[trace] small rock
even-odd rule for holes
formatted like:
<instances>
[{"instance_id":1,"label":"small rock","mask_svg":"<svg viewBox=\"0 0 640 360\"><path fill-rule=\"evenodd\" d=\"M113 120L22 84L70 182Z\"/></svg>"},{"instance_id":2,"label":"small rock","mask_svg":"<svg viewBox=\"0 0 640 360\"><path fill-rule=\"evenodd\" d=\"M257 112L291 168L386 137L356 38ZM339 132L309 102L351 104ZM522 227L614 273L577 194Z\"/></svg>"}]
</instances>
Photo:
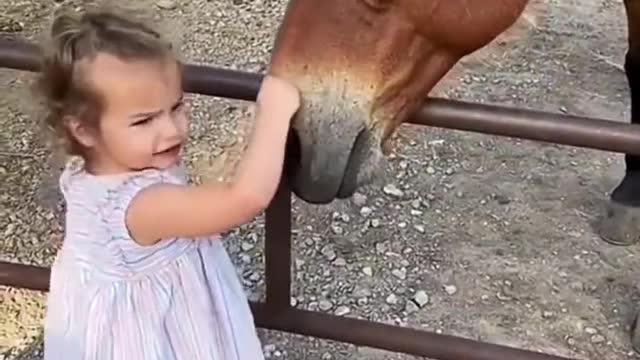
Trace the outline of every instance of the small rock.
<instances>
[{"instance_id":1,"label":"small rock","mask_svg":"<svg viewBox=\"0 0 640 360\"><path fill-rule=\"evenodd\" d=\"M413 299L416 304L421 308L428 304L429 300L430 300L428 295L427 295L425 291L421 290L415 294Z\"/></svg>"},{"instance_id":2,"label":"small rock","mask_svg":"<svg viewBox=\"0 0 640 360\"><path fill-rule=\"evenodd\" d=\"M263 346L263 350L265 353L269 353L269 354L275 351L276 350L276 346L272 344L268 344Z\"/></svg>"},{"instance_id":3,"label":"small rock","mask_svg":"<svg viewBox=\"0 0 640 360\"><path fill-rule=\"evenodd\" d=\"M382 254L386 252L386 247L384 243L378 242L380 243L376 243L375 248L377 253Z\"/></svg>"},{"instance_id":4,"label":"small rock","mask_svg":"<svg viewBox=\"0 0 640 360\"><path fill-rule=\"evenodd\" d=\"M318 306L321 311L326 311L330 310L333 306L333 305L330 301L326 300L321 300L320 302L319 300Z\"/></svg>"},{"instance_id":5,"label":"small rock","mask_svg":"<svg viewBox=\"0 0 640 360\"><path fill-rule=\"evenodd\" d=\"M547 319L552 317L553 316L553 312L549 311L543 311L542 316L542 317Z\"/></svg>"},{"instance_id":6,"label":"small rock","mask_svg":"<svg viewBox=\"0 0 640 360\"><path fill-rule=\"evenodd\" d=\"M400 269L395 269L391 271L392 275L399 279L404 280L406 279L407 272L406 268L402 268Z\"/></svg>"},{"instance_id":7,"label":"small rock","mask_svg":"<svg viewBox=\"0 0 640 360\"><path fill-rule=\"evenodd\" d=\"M370 207L364 206L360 209L360 213L363 217L367 217L373 213L373 211Z\"/></svg>"},{"instance_id":8,"label":"small rock","mask_svg":"<svg viewBox=\"0 0 640 360\"><path fill-rule=\"evenodd\" d=\"M403 221L403 222L398 223L398 227L401 228L406 228L407 224L407 223Z\"/></svg>"},{"instance_id":9,"label":"small rock","mask_svg":"<svg viewBox=\"0 0 640 360\"><path fill-rule=\"evenodd\" d=\"M380 220L378 219L372 219L371 222L371 226L374 228L376 228L380 226Z\"/></svg>"},{"instance_id":10,"label":"small rock","mask_svg":"<svg viewBox=\"0 0 640 360\"><path fill-rule=\"evenodd\" d=\"M450 295L452 295L456 293L457 291L457 287L454 285L445 285L444 288L445 292Z\"/></svg>"},{"instance_id":11,"label":"small rock","mask_svg":"<svg viewBox=\"0 0 640 360\"><path fill-rule=\"evenodd\" d=\"M337 225L332 225L331 228L332 232L337 235L342 235L344 231L343 231L342 227L341 227Z\"/></svg>"},{"instance_id":12,"label":"small rock","mask_svg":"<svg viewBox=\"0 0 640 360\"><path fill-rule=\"evenodd\" d=\"M345 266L346 264L346 260L342 258L338 257L333 262L334 265L337 266Z\"/></svg>"},{"instance_id":13,"label":"small rock","mask_svg":"<svg viewBox=\"0 0 640 360\"><path fill-rule=\"evenodd\" d=\"M367 266L362 269L362 270L364 274L368 276L372 276L373 274L372 268L368 266Z\"/></svg>"},{"instance_id":14,"label":"small rock","mask_svg":"<svg viewBox=\"0 0 640 360\"><path fill-rule=\"evenodd\" d=\"M325 257L327 260L332 261L337 257L335 251L328 246L326 246L322 248L321 252Z\"/></svg>"},{"instance_id":15,"label":"small rock","mask_svg":"<svg viewBox=\"0 0 640 360\"><path fill-rule=\"evenodd\" d=\"M404 192L401 190L396 186L392 184L390 184L385 186L384 185L383 192L387 194L396 197L400 197L404 196Z\"/></svg>"},{"instance_id":16,"label":"small rock","mask_svg":"<svg viewBox=\"0 0 640 360\"><path fill-rule=\"evenodd\" d=\"M600 335L601 334L596 334L591 337L591 342L595 344L601 343L605 341L605 340L604 336Z\"/></svg>"},{"instance_id":17,"label":"small rock","mask_svg":"<svg viewBox=\"0 0 640 360\"><path fill-rule=\"evenodd\" d=\"M425 231L425 227L421 225L414 225L414 229L421 233L424 233Z\"/></svg>"},{"instance_id":18,"label":"small rock","mask_svg":"<svg viewBox=\"0 0 640 360\"><path fill-rule=\"evenodd\" d=\"M246 242L242 242L241 247L243 251L248 251L254 248L254 244L253 244Z\"/></svg>"},{"instance_id":19,"label":"small rock","mask_svg":"<svg viewBox=\"0 0 640 360\"><path fill-rule=\"evenodd\" d=\"M367 199L366 195L359 193L354 193L352 197L352 202L357 206L362 206L366 203Z\"/></svg>"},{"instance_id":20,"label":"small rock","mask_svg":"<svg viewBox=\"0 0 640 360\"><path fill-rule=\"evenodd\" d=\"M405 311L410 314L411 313L413 313L419 310L419 308L417 304L415 302L411 301L407 301L405 307Z\"/></svg>"},{"instance_id":21,"label":"small rock","mask_svg":"<svg viewBox=\"0 0 640 360\"><path fill-rule=\"evenodd\" d=\"M431 175L435 174L435 169L433 167L429 166L426 168L426 172Z\"/></svg>"},{"instance_id":22,"label":"small rock","mask_svg":"<svg viewBox=\"0 0 640 360\"><path fill-rule=\"evenodd\" d=\"M251 257L249 255L245 254L241 254L240 257L241 261L245 264L247 264L251 263Z\"/></svg>"},{"instance_id":23,"label":"small rock","mask_svg":"<svg viewBox=\"0 0 640 360\"><path fill-rule=\"evenodd\" d=\"M387 303L392 305L397 304L398 300L396 295L394 294L390 294L386 299L386 301Z\"/></svg>"},{"instance_id":24,"label":"small rock","mask_svg":"<svg viewBox=\"0 0 640 360\"><path fill-rule=\"evenodd\" d=\"M15 230L15 224L13 223L9 223L5 229L4 236L8 236L7 237L14 234Z\"/></svg>"},{"instance_id":25,"label":"small rock","mask_svg":"<svg viewBox=\"0 0 640 360\"><path fill-rule=\"evenodd\" d=\"M176 8L178 6L177 5L176 1L172 0L156 0L155 5L156 3L156 6L164 10L172 10Z\"/></svg>"},{"instance_id":26,"label":"small rock","mask_svg":"<svg viewBox=\"0 0 640 360\"><path fill-rule=\"evenodd\" d=\"M598 332L597 329L590 327L588 327L584 329L587 334L592 335L596 334Z\"/></svg>"},{"instance_id":27,"label":"small rock","mask_svg":"<svg viewBox=\"0 0 640 360\"><path fill-rule=\"evenodd\" d=\"M346 315L346 314L350 313L350 308L346 306L342 305L340 307L339 305L335 311L335 315L340 316Z\"/></svg>"},{"instance_id":28,"label":"small rock","mask_svg":"<svg viewBox=\"0 0 640 360\"><path fill-rule=\"evenodd\" d=\"M255 282L259 280L261 276L260 273L256 272L253 272L249 277L250 280Z\"/></svg>"},{"instance_id":29,"label":"small rock","mask_svg":"<svg viewBox=\"0 0 640 360\"><path fill-rule=\"evenodd\" d=\"M360 298L370 296L372 293L370 289L366 287L356 287L356 288L353 293L353 296L356 297Z\"/></svg>"}]
</instances>

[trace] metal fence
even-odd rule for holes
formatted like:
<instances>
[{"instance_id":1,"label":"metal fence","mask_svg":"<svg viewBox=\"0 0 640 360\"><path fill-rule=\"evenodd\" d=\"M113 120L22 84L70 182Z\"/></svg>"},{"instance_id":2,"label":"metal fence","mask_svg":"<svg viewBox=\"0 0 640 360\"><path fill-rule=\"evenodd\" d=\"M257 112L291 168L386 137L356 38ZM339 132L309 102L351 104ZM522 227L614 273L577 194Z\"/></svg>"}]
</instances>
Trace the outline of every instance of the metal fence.
<instances>
[{"instance_id":1,"label":"metal fence","mask_svg":"<svg viewBox=\"0 0 640 360\"><path fill-rule=\"evenodd\" d=\"M443 360L571 360L562 357L448 335L316 312L297 309L290 305L291 265L291 193L284 178L272 202L266 211L265 263L266 302L249 302L258 327L310 336ZM409 122L414 124L477 132L610 151L640 155L640 126L606 120L432 98L428 100ZM186 65L185 91L212 96L254 101L263 76L257 74L203 66ZM49 290L49 268L0 261L0 285L43 291ZM27 43L0 39L0 67L29 71L38 71L39 48Z\"/></svg>"}]
</instances>

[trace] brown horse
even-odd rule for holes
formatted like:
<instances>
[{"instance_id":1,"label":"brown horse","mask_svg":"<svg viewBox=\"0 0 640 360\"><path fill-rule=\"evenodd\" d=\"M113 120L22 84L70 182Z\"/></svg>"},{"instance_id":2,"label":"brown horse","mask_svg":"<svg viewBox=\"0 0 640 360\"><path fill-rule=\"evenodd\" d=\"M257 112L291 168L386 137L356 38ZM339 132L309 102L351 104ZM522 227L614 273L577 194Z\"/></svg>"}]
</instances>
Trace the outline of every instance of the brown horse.
<instances>
[{"instance_id":1,"label":"brown horse","mask_svg":"<svg viewBox=\"0 0 640 360\"><path fill-rule=\"evenodd\" d=\"M457 0L291 0L275 41L270 71L293 81L301 89L304 101L294 125L299 150L299 160L291 174L292 187L297 196L310 203L327 203L337 198L349 198L358 187L370 182L382 158L382 146L398 126L417 110L429 92L461 58L485 46L514 24L529 2L524 0L487 0L479 1ZM640 235L640 157L626 155L626 176L612 194L607 218L602 222L601 235L607 241L621 245L633 244ZM631 91L631 123L640 123L640 8L640 0L624 0L628 19L628 48L625 67Z\"/></svg>"},{"instance_id":2,"label":"brown horse","mask_svg":"<svg viewBox=\"0 0 640 360\"><path fill-rule=\"evenodd\" d=\"M461 58L485 46L514 24L529 2L521 0L291 0L277 37L272 55L270 71L294 82L302 92L304 101L294 125L299 145L299 159L291 174L292 187L297 196L310 203L327 203L337 198L349 198L358 187L369 182L382 157L382 147L395 129L417 109L430 91ZM608 214L601 227L601 235L606 241L621 245L633 244L640 235L640 157L626 155L626 175L612 193ZM640 123L640 0L624 0L628 23L628 43L625 66L631 97L631 123ZM633 344L640 349L640 339Z\"/></svg>"}]
</instances>

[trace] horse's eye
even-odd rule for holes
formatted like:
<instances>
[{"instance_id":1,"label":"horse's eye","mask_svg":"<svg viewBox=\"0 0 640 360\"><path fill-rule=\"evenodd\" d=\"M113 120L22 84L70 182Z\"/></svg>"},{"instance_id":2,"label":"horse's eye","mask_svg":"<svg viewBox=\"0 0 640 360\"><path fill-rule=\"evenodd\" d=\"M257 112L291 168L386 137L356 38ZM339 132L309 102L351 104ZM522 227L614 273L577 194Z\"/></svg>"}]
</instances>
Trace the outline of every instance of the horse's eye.
<instances>
[{"instance_id":1,"label":"horse's eye","mask_svg":"<svg viewBox=\"0 0 640 360\"><path fill-rule=\"evenodd\" d=\"M394 2L394 0L359 0L361 1L366 5L374 10L379 11L384 11L389 9Z\"/></svg>"}]
</instances>

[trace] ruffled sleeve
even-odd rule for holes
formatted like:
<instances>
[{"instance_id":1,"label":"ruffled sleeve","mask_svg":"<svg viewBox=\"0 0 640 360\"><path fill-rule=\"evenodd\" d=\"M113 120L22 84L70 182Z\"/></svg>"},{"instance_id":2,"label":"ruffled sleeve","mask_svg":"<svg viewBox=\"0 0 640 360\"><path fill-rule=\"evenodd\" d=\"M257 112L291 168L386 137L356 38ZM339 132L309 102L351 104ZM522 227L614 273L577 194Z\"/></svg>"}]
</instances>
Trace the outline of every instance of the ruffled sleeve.
<instances>
[{"instance_id":1,"label":"ruffled sleeve","mask_svg":"<svg viewBox=\"0 0 640 360\"><path fill-rule=\"evenodd\" d=\"M125 222L126 212L133 198L141 191L153 185L165 183L178 184L183 183L166 171L154 170L146 170L138 174L128 178L107 191L107 195L102 208L103 217L107 231L112 241L116 242L117 246L129 248L133 247L135 248L140 247L131 237Z\"/></svg>"}]
</instances>

